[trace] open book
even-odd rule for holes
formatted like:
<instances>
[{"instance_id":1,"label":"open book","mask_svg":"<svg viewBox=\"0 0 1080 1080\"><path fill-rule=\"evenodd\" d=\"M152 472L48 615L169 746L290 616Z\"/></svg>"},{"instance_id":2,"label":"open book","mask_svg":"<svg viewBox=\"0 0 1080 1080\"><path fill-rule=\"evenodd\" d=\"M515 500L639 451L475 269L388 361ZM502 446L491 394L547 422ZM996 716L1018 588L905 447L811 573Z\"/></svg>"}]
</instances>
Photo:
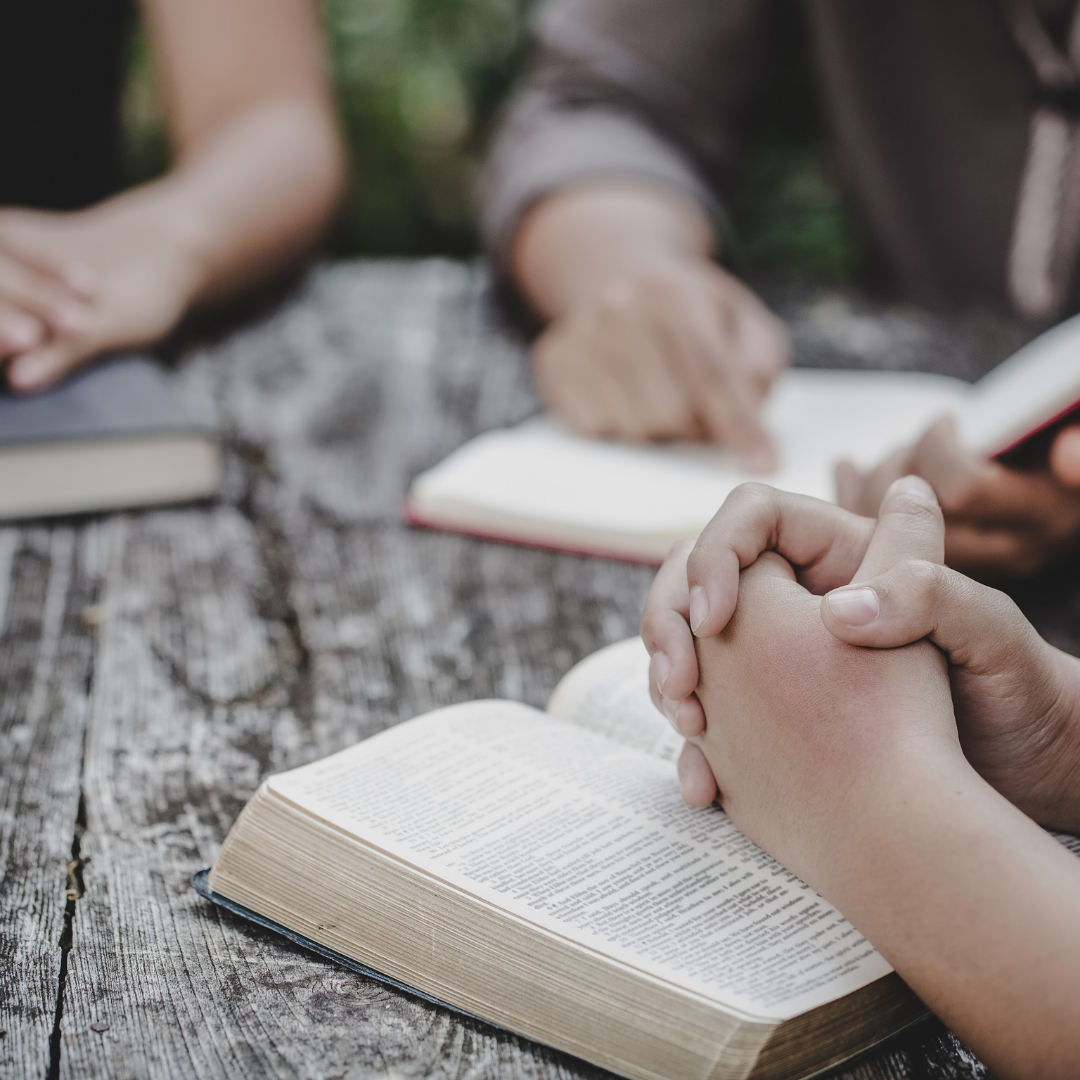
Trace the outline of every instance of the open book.
<instances>
[{"instance_id":1,"label":"open book","mask_svg":"<svg viewBox=\"0 0 1080 1080\"><path fill-rule=\"evenodd\" d=\"M745 838L718 808L692 809L682 803L673 760L681 744L648 701L645 647L635 638L600 651L574 668L557 687L545 713L510 701L476 701L445 708L404 723L324 760L268 779L242 812L209 876L209 897L239 907L325 951L351 959L448 1005L636 1080L729 1080L804 1077L859 1052L924 1015L926 1010L869 944L834 908Z\"/></svg>"},{"instance_id":2,"label":"open book","mask_svg":"<svg viewBox=\"0 0 1080 1080\"><path fill-rule=\"evenodd\" d=\"M514 428L483 434L416 479L406 500L406 517L415 524L547 547L659 563L674 541L699 534L734 486L753 479L827 500L834 498L834 467L844 457L864 467L875 466L890 452L915 440L933 422L945 415L955 417L960 444L986 457L1000 456L1073 410L1080 399L1080 316L1042 335L974 385L945 376L910 372L792 370L780 377L764 406L763 420L777 442L780 465L771 476L750 476L731 455L715 447L694 444L640 445L589 439L572 434L551 417L535 418Z\"/></svg>"}]
</instances>

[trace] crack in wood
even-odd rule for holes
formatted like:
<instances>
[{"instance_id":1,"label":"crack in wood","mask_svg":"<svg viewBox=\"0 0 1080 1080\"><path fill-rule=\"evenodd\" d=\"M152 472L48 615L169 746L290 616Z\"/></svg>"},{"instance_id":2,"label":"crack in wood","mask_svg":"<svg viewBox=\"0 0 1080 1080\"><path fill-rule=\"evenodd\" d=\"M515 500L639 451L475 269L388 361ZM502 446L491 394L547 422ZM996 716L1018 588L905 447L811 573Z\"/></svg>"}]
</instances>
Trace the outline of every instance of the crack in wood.
<instances>
[{"instance_id":1,"label":"crack in wood","mask_svg":"<svg viewBox=\"0 0 1080 1080\"><path fill-rule=\"evenodd\" d=\"M258 686L248 691L227 697L218 697L196 686L187 675L181 664L167 654L160 646L151 645L150 650L151 655L168 670L169 677L171 684L207 709L218 707L228 709L247 704L261 705L285 682L277 671Z\"/></svg>"},{"instance_id":2,"label":"crack in wood","mask_svg":"<svg viewBox=\"0 0 1080 1080\"><path fill-rule=\"evenodd\" d=\"M297 575L295 556L279 514L270 508L257 506L259 484L273 485L278 482L267 447L232 436L228 442L244 468L246 483L236 507L252 527L272 592L264 616L279 621L285 629L295 655L295 673L286 686L288 700L293 713L305 726L310 727L314 720L315 689L313 675L313 652L305 636L300 616L294 601L294 591Z\"/></svg>"},{"instance_id":3,"label":"crack in wood","mask_svg":"<svg viewBox=\"0 0 1080 1080\"><path fill-rule=\"evenodd\" d=\"M86 801L80 785L80 793L71 849L71 856L66 869L66 900L63 927L59 943L61 954L53 1025L49 1041L49 1063L45 1080L59 1080L61 1061L62 1039L62 1027L69 958L73 945L77 903L85 895L84 868L88 860L81 855L82 836L86 827Z\"/></svg>"}]
</instances>

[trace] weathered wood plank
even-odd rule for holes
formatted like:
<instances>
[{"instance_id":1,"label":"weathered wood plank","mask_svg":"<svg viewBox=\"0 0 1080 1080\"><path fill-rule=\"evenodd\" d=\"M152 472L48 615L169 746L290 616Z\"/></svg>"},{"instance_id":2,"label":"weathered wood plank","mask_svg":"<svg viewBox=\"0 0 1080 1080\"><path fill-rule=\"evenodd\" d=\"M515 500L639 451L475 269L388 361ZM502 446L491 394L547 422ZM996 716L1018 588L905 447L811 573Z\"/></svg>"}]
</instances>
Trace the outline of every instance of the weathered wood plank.
<instances>
[{"instance_id":1,"label":"weathered wood plank","mask_svg":"<svg viewBox=\"0 0 1080 1080\"><path fill-rule=\"evenodd\" d=\"M62 975L69 866L76 834L87 686L92 652L82 613L93 601L96 579L86 563L87 547L71 528L0 530L0 758L3 764L0 786L0 1032L0 1076L45 1075L50 1065L50 1044Z\"/></svg>"},{"instance_id":2,"label":"weathered wood plank","mask_svg":"<svg viewBox=\"0 0 1080 1080\"><path fill-rule=\"evenodd\" d=\"M190 358L182 374L217 409L231 444L224 498L212 507L110 517L72 542L101 580L88 721L84 780L86 895L77 903L59 1051L59 1073L71 1077L353 1077L391 1074L531 1078L594 1075L596 1070L345 973L202 903L188 885L189 874L210 862L235 815L266 773L309 761L420 711L467 698L498 694L541 705L560 674L587 652L634 631L651 574L644 569L411 530L398 521L399 503L411 477L479 430L520 419L536 409L521 346L493 329L484 301L485 277L476 269L434 260L423 264L351 264L322 270L281 312ZM956 365L973 375L1013 348L1008 327L978 319L959 324L912 310L849 303L837 293L778 292L803 362ZM982 1077L981 1068L938 1027L928 1026L842 1075L868 1080ZM69 798L62 813L69 845L75 817ZM10 1059L37 1069L32 1046ZM25 605L40 621L44 591Z\"/></svg>"}]
</instances>

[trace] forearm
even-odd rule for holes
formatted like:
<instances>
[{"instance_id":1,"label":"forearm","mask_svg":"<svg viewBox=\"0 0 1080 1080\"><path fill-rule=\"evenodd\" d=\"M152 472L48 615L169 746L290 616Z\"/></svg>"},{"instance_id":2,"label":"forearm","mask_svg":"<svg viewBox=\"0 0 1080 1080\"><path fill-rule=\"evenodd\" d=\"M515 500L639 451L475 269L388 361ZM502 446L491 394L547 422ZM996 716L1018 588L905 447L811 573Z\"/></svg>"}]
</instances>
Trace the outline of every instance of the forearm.
<instances>
[{"instance_id":1,"label":"forearm","mask_svg":"<svg viewBox=\"0 0 1080 1080\"><path fill-rule=\"evenodd\" d=\"M816 884L876 946L924 1001L1002 1077L1071 1077L1080 1073L1080 1035L1075 1024L1076 1001L1080 999L1080 862L961 763L947 756L922 755L922 759L893 764L879 777L870 769L853 785L844 822L837 826L828 857L817 860Z\"/></svg>"},{"instance_id":2,"label":"forearm","mask_svg":"<svg viewBox=\"0 0 1080 1080\"><path fill-rule=\"evenodd\" d=\"M603 284L624 275L629 269L674 258L707 259L713 248L713 233L706 214L694 200L676 190L627 181L586 183L554 192L537 203L525 216L518 228L511 251L511 270L524 295L542 316L554 319L590 295Z\"/></svg>"},{"instance_id":3,"label":"forearm","mask_svg":"<svg viewBox=\"0 0 1080 1080\"><path fill-rule=\"evenodd\" d=\"M124 194L97 208L98 214L139 216L160 234L162 243L173 248L185 272L188 304L224 298L278 272L311 249L320 238L337 204L342 186L342 162L337 138L327 108L298 96L257 101L227 117L190 146L170 174L156 182Z\"/></svg>"}]
</instances>

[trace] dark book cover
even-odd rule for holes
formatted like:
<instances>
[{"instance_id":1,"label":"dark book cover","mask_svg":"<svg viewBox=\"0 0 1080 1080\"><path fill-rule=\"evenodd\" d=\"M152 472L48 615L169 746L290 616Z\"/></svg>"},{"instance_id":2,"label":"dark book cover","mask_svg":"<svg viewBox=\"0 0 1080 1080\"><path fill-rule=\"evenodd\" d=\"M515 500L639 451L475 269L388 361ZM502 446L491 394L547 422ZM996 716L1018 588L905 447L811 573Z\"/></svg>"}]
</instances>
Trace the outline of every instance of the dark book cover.
<instances>
[{"instance_id":1,"label":"dark book cover","mask_svg":"<svg viewBox=\"0 0 1080 1080\"><path fill-rule=\"evenodd\" d=\"M0 448L34 444L201 432L212 436L214 428L197 417L173 379L147 355L125 354L102 361L74 374L70 379L41 393L23 396L0 391Z\"/></svg>"}]
</instances>

